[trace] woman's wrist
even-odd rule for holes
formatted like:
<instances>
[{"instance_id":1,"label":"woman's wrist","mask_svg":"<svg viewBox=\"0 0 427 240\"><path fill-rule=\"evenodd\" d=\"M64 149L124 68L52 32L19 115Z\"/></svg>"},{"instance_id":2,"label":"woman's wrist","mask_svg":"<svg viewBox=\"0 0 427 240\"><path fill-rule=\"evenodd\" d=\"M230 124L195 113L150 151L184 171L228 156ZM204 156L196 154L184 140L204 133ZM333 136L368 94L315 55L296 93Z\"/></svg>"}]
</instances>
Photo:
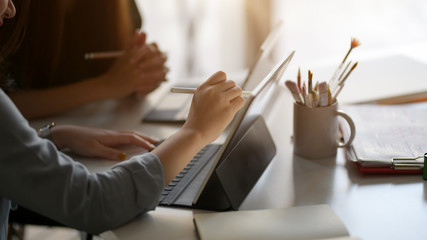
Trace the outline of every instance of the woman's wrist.
<instances>
[{"instance_id":1,"label":"woman's wrist","mask_svg":"<svg viewBox=\"0 0 427 240\"><path fill-rule=\"evenodd\" d=\"M188 139L193 143L191 144L200 145L202 149L205 145L206 145L210 143L209 138L206 137L201 131L194 128L190 127L184 125L178 132L183 138Z\"/></svg>"},{"instance_id":2,"label":"woman's wrist","mask_svg":"<svg viewBox=\"0 0 427 240\"><path fill-rule=\"evenodd\" d=\"M66 147L66 141L63 141L70 137L69 135L68 137L66 132L69 127L70 126L65 125L59 125L54 128L51 128L51 133L50 131L52 143L53 142L56 145L58 149L62 149Z\"/></svg>"}]
</instances>

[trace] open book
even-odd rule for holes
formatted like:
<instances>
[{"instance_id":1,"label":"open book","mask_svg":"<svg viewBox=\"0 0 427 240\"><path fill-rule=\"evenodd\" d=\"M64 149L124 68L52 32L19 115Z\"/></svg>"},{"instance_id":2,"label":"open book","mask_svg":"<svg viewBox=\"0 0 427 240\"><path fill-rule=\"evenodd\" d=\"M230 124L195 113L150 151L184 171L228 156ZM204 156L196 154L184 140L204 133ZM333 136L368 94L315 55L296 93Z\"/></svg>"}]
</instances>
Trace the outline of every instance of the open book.
<instances>
[{"instance_id":1,"label":"open book","mask_svg":"<svg viewBox=\"0 0 427 240\"><path fill-rule=\"evenodd\" d=\"M224 239L233 240L257 240L261 239L266 240L284 240L288 239L297 240L332 239L336 240L341 239L349 240L358 238L351 238L345 226L329 205L314 205L308 206L274 209L252 210L246 210L227 212L203 213L194 214L194 220L199 236L201 240L220 240Z\"/></svg>"}]
</instances>

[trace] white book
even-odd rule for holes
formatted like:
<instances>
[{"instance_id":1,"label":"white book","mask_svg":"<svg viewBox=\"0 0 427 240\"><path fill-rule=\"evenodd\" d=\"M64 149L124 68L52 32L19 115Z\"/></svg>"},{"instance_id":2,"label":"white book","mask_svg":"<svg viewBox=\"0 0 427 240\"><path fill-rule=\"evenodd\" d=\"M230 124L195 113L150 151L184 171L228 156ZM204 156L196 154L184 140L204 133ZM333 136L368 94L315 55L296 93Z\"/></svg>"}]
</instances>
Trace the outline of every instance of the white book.
<instances>
[{"instance_id":1,"label":"white book","mask_svg":"<svg viewBox=\"0 0 427 240\"><path fill-rule=\"evenodd\" d=\"M290 239L295 240L334 239L357 239L350 237L347 228L329 205L313 205L309 206L305 206L275 209L251 210L246 210L226 212L202 213L194 214L194 220L199 236L201 240L256 240L262 239L265 240L283 240Z\"/></svg>"}]
</instances>

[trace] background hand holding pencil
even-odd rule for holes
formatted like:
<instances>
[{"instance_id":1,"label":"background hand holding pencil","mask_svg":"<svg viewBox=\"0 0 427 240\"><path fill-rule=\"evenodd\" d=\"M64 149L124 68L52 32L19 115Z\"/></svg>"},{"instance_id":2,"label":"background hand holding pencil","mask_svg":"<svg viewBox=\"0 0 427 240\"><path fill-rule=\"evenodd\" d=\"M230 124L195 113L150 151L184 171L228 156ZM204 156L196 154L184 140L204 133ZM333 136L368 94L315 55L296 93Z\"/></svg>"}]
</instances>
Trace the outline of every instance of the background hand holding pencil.
<instances>
[{"instance_id":1,"label":"background hand holding pencil","mask_svg":"<svg viewBox=\"0 0 427 240\"><path fill-rule=\"evenodd\" d=\"M98 59L108 59L115 58L114 62L111 68L103 75L99 79L105 90L108 98L123 97L135 93L141 96L145 96L160 86L161 83L167 81L166 76L170 68L166 67L167 56L159 48L156 43L146 43L146 34L142 32L137 31L125 49L121 50L110 50L103 52L98 52L86 53L83 57L88 60L98 61Z\"/></svg>"}]
</instances>

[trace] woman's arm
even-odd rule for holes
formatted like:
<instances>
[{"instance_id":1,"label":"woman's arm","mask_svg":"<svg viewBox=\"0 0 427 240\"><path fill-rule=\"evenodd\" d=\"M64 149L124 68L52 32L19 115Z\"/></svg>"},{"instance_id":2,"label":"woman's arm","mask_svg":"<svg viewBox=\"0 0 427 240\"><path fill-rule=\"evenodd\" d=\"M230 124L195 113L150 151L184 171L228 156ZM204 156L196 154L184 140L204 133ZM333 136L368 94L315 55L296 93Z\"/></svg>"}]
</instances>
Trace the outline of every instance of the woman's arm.
<instances>
[{"instance_id":1,"label":"woman's arm","mask_svg":"<svg viewBox=\"0 0 427 240\"><path fill-rule=\"evenodd\" d=\"M164 54L159 50L156 44L145 44L145 33L136 33L134 38L127 48L123 56L119 57L111 68L104 74L100 76L83 80L79 82L63 86L44 89L26 89L10 92L9 96L24 116L28 119L34 119L60 113L83 105L92 102L96 101L123 97L137 92L141 95L146 95L158 87L165 80L168 70L165 66L166 58Z\"/></svg>"},{"instance_id":2,"label":"woman's arm","mask_svg":"<svg viewBox=\"0 0 427 240\"><path fill-rule=\"evenodd\" d=\"M139 214L154 209L159 200L163 185L163 171L159 160L154 154L148 153L120 163L107 172L97 174L91 173L82 165L59 151L53 143L47 140L40 139L2 91L0 91L0 147L2 155L0 159L0 194L22 206L80 230L97 233L116 227L127 222Z\"/></svg>"},{"instance_id":3,"label":"woman's arm","mask_svg":"<svg viewBox=\"0 0 427 240\"><path fill-rule=\"evenodd\" d=\"M9 93L9 96L23 115L28 119L34 119L48 116L64 112L70 110L88 103L110 98L107 90L103 84L101 84L101 79L89 79L80 82L63 86L43 89L25 89Z\"/></svg>"},{"instance_id":4,"label":"woman's arm","mask_svg":"<svg viewBox=\"0 0 427 240\"><path fill-rule=\"evenodd\" d=\"M152 152L158 156L163 166L165 181L166 185L174 178L203 147L216 139L231 121L239 109L243 106L244 100L242 97L242 90L232 81L226 79L225 73L221 72L217 72L198 88L193 98L188 118L183 127L157 147Z\"/></svg>"},{"instance_id":5,"label":"woman's arm","mask_svg":"<svg viewBox=\"0 0 427 240\"><path fill-rule=\"evenodd\" d=\"M58 151L55 145L49 141L40 139L36 133L4 94L0 91L0 127L0 144L2 152L2 157L0 163L0 192L2 196L8 198L25 207L80 230L97 233L116 227L127 222L139 214L154 209L158 202L164 185L170 181L191 159L202 147L216 139L230 122L245 101L241 96L241 90L234 82L226 80L224 72L218 72L198 88L194 96L188 119L182 128L151 152L137 156L116 165L107 172L96 174L90 173L83 165L73 161L70 157ZM59 132L52 132L53 139L59 145L63 144ZM79 132L79 129L68 129L72 132ZM78 141L75 136L69 138Z\"/></svg>"}]
</instances>

